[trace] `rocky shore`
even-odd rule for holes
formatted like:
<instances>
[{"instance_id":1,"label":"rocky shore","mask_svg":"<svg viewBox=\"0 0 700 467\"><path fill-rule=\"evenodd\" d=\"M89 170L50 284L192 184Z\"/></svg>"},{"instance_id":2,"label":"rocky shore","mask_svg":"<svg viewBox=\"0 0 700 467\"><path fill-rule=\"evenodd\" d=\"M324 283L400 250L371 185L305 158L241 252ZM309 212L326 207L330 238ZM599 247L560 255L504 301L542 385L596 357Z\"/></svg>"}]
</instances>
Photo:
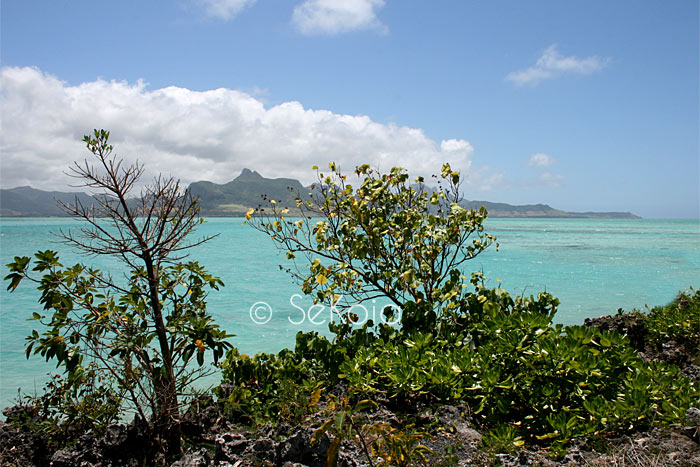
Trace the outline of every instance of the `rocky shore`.
<instances>
[{"instance_id":1,"label":"rocky shore","mask_svg":"<svg viewBox=\"0 0 700 467\"><path fill-rule=\"evenodd\" d=\"M62 446L58 446L35 432L23 430L11 422L31 415L31 408L20 405L3 410L7 422L0 422L0 466L51 466L60 467L172 465L182 467L241 466L280 466L285 467L326 466L328 451L332 443L332 435L324 434L315 443L311 441L315 430L323 421L319 415L309 417L304 423L293 426L268 424L254 428L239 425L225 416L221 405L210 396L202 396L191 403L183 418L182 429L185 442L185 452L179 460L169 463L154 449L154 445L137 421L127 424L109 426L101 436L83 434ZM479 429L472 423L470 407L450 405L414 407L416 428L430 435L419 441L429 449L427 465L441 466L532 465L555 466L687 466L700 465L700 407L687 410L687 426L656 428L647 431L614 435L604 439L583 439L575 441L564 455L555 460L550 458L547 449L529 446L507 453L488 452L482 447ZM700 380L700 370L697 347L685 342L667 341L658 346L650 343L642 316L634 313L585 320L585 325L619 332L628 336L632 345L642 358L675 364L691 379ZM368 462L361 445L352 439L341 443L337 466L352 467L375 465ZM405 429L405 422L388 405L379 400L379 409L368 415L372 423L379 422L398 429Z\"/></svg>"}]
</instances>

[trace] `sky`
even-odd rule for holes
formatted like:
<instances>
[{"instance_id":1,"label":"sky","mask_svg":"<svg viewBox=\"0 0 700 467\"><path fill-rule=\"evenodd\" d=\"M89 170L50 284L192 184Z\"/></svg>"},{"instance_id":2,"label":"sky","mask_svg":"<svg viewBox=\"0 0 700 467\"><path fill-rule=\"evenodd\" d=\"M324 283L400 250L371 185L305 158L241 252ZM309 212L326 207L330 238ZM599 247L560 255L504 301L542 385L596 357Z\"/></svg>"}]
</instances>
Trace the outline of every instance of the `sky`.
<instances>
[{"instance_id":1,"label":"sky","mask_svg":"<svg viewBox=\"0 0 700 467\"><path fill-rule=\"evenodd\" d=\"M0 188L29 185L44 190L72 191L74 182L63 173L72 162L90 156L80 140L94 128L108 128L116 151L124 160L144 162L148 178L160 172L188 183L199 180L227 183L248 167L267 177L291 177L311 184L314 164L323 167L333 160L346 172L365 162L384 170L401 165L414 175L437 174L445 161L463 173L463 192L466 199L521 204L544 203L567 211L628 211L650 218L698 218L700 214L699 9L697 0L658 1L640 0L568 2L554 1L270 0L68 1L2 0L0 7Z\"/></svg>"}]
</instances>

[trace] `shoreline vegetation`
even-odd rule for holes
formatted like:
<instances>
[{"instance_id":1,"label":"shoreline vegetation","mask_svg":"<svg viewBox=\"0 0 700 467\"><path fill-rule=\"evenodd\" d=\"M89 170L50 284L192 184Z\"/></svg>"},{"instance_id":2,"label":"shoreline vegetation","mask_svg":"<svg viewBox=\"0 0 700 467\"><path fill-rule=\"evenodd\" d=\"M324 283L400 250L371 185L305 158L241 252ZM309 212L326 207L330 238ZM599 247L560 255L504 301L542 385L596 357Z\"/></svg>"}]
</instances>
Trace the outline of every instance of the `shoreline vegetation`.
<instances>
[{"instance_id":1,"label":"shoreline vegetation","mask_svg":"<svg viewBox=\"0 0 700 467\"><path fill-rule=\"evenodd\" d=\"M560 465L698 465L700 454L700 291L682 292L667 306L587 320L583 325L553 324L560 300L548 293L515 297L499 287L489 288L483 273L463 274L470 261L488 248L499 248L496 238L484 230L487 208L471 209L460 204L460 174L445 163L426 190L423 178L412 180L401 167L382 173L365 164L354 169L359 182L354 186L333 162L326 173L314 166L318 183L294 194L292 206L272 192L256 209L245 210L246 223L266 235L286 256L288 272L315 303L335 306L340 320L330 323L331 339L314 332L298 332L294 349L251 356L239 352L207 313L206 297L225 284L181 252L208 240L185 240L199 219L196 194L182 195L177 179L157 178L137 200L128 195L143 171L140 165L123 165L108 142L109 132L97 130L83 140L98 162L73 166L73 173L95 192L96 204L61 205L68 214L84 222L78 230L63 233L64 240L85 253L120 258L128 284L115 283L110 275L81 264L64 266L54 251L40 251L33 257L15 257L5 278L10 291L29 281L40 289L42 310L32 314L37 327L27 339L26 356L55 361L61 373L52 378L40 394L23 396L0 423L0 461L3 465L100 466L261 466ZM381 321L359 324L352 305L377 298L389 301ZM204 355L211 357L222 381L212 392L194 392L191 383L209 369Z\"/></svg>"},{"instance_id":2,"label":"shoreline vegetation","mask_svg":"<svg viewBox=\"0 0 700 467\"><path fill-rule=\"evenodd\" d=\"M354 419L362 434L370 439L377 435L361 432L366 425L376 427L375 433L389 433L393 449L404 453L406 461L373 465L487 465L690 466L700 463L700 353L700 291L680 293L673 303L643 312L621 312L587 320L576 329L587 329L599 336L607 336L648 364L692 384L694 403L674 424L657 419L650 407L642 407L625 423L612 430L573 438L555 454L546 443L522 443L507 432L495 433L479 423L474 406L468 403L427 398L407 404L380 393L374 393L373 403L352 414L349 386L341 381L321 391L314 385L299 389L297 368L285 367L282 362L294 354L308 352L307 336L301 336L295 350L285 350L276 355L262 354L252 357L239 354L227 360L248 373L238 375L237 381L225 380L211 393L197 395L183 412L184 452L179 458L166 461L153 445L138 419L131 422L92 420L92 426L77 426L73 421L60 417L55 408L61 403L47 394L36 397L27 397L3 411L6 422L0 422L0 464L11 466L43 465L66 466L84 465L105 466L150 465L201 466L232 465L327 466L328 453L334 437L331 433L315 436L322 425L342 412ZM355 437L344 437L339 446L337 466L369 466L361 445ZM248 401L241 400L239 391L249 389ZM526 425L528 420L518 420L506 426ZM419 446L425 446L423 463Z\"/></svg>"}]
</instances>

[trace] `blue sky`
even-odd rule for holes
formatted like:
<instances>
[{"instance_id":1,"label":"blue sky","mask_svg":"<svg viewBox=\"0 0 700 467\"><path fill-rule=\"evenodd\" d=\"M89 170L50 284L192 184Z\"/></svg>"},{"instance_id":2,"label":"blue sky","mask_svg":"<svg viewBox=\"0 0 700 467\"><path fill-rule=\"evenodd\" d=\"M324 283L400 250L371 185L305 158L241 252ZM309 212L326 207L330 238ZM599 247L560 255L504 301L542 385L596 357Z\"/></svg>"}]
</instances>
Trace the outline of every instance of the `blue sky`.
<instances>
[{"instance_id":1,"label":"blue sky","mask_svg":"<svg viewBox=\"0 0 700 467\"><path fill-rule=\"evenodd\" d=\"M2 118L0 182L3 188L27 184L44 189L69 190L62 172L71 161L85 156L79 139L94 127L110 127L118 152L126 158L139 157L152 172L167 172L189 182L203 178L224 184L248 166L270 177L287 176L311 181L311 166L335 160L348 170L365 161L384 168L401 164L416 174L438 173L441 162L449 161L465 173L464 191L467 198L522 204L539 202L570 211L631 211L645 217L698 217L700 198L698 1L674 1L500 2L379 0L201 0L113 2L6 0L2 2L0 101Z\"/></svg>"}]
</instances>

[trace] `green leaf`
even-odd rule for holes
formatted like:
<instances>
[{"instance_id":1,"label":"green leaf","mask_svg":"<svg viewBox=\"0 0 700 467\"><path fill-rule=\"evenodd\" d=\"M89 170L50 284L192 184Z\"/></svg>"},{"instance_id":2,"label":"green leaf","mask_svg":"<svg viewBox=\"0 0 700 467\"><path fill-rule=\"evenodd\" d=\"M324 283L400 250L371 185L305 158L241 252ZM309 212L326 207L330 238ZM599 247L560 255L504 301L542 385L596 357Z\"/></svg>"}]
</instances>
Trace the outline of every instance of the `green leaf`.
<instances>
[{"instance_id":1,"label":"green leaf","mask_svg":"<svg viewBox=\"0 0 700 467\"><path fill-rule=\"evenodd\" d=\"M355 406L353 410L353 412L357 412L364 411L370 409L376 409L378 406L378 404L372 400L366 399L367 400L362 400L358 402Z\"/></svg>"},{"instance_id":2,"label":"green leaf","mask_svg":"<svg viewBox=\"0 0 700 467\"><path fill-rule=\"evenodd\" d=\"M328 419L330 420L327 420L317 429L314 432L311 439L311 445L313 445L317 443L319 439L323 436L323 434L327 432L329 428L332 424L333 423L333 419Z\"/></svg>"},{"instance_id":3,"label":"green leaf","mask_svg":"<svg viewBox=\"0 0 700 467\"><path fill-rule=\"evenodd\" d=\"M345 419L347 414L345 411L341 411L336 414L335 419L335 427L338 432L342 432L344 427Z\"/></svg>"},{"instance_id":4,"label":"green leaf","mask_svg":"<svg viewBox=\"0 0 700 467\"><path fill-rule=\"evenodd\" d=\"M11 280L11 283L8 285L7 290L10 291L14 291L18 286L24 277L16 272L5 277L5 280Z\"/></svg>"}]
</instances>

